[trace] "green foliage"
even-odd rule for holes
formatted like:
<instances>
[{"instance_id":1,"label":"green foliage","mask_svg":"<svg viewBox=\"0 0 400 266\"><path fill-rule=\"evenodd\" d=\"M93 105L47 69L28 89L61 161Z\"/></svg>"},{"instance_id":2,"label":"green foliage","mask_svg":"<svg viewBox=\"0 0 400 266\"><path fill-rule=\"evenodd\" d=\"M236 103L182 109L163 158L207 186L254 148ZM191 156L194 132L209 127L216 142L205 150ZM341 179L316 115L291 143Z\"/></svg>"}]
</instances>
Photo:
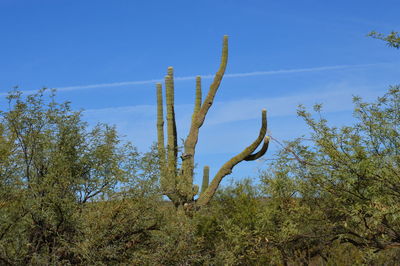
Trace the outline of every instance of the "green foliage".
<instances>
[{"instance_id":1,"label":"green foliage","mask_svg":"<svg viewBox=\"0 0 400 266\"><path fill-rule=\"evenodd\" d=\"M355 116L358 121L355 125L338 128L330 127L324 118L316 120L304 110L299 110L299 115L303 117L312 130L313 149L314 158L308 158L308 174L304 177L315 182L320 188L322 193L327 193L330 198L328 207L334 211L336 217L340 217L335 223L341 240L350 242L356 245L372 247L376 249L383 249L399 243L398 236L400 232L400 208L398 204L400 195L398 184L400 180L400 159L399 155L400 141L399 134L400 118L400 92L398 87L394 87L375 103L363 103L359 97L354 99L356 105Z\"/></svg>"},{"instance_id":2,"label":"green foliage","mask_svg":"<svg viewBox=\"0 0 400 266\"><path fill-rule=\"evenodd\" d=\"M216 195L211 204L196 214L195 218L197 222L197 234L204 242L204 246L210 256L207 260L207 264L214 265L244 265L265 264L270 258L269 250L264 247L264 240L260 238L257 229L258 214L262 208L263 203L260 199L261 194L253 184L248 179L243 181L229 186L219 191Z\"/></svg>"},{"instance_id":3,"label":"green foliage","mask_svg":"<svg viewBox=\"0 0 400 266\"><path fill-rule=\"evenodd\" d=\"M85 238L79 243L79 247L85 255L85 263L93 265L106 265L122 263L130 261L136 262L145 260L150 250L152 236L152 232L160 227L161 216L161 212L157 211L156 204L161 203L157 199L141 197L137 198L128 197L121 199L117 199L101 202L96 202L90 203L84 211L83 216L86 222L84 234Z\"/></svg>"},{"instance_id":4,"label":"green foliage","mask_svg":"<svg viewBox=\"0 0 400 266\"><path fill-rule=\"evenodd\" d=\"M262 176L264 191L270 198L267 202L267 207L260 219L262 232L270 236L269 241L280 250L284 264L294 260L309 264L312 260L321 259L327 262L350 264L373 264L377 262L394 263L399 256L400 236L399 203L400 159L399 155L400 141L399 134L400 118L400 87L392 87L389 92L373 103L365 103L358 97L354 98L355 106L354 115L357 122L353 125L339 128L330 126L322 114L321 106L315 106L316 118L301 106L298 112L299 116L303 118L311 129L311 136L307 139L298 139L286 144ZM347 246L351 247L353 259L343 260L337 252Z\"/></svg>"},{"instance_id":5,"label":"green foliage","mask_svg":"<svg viewBox=\"0 0 400 266\"><path fill-rule=\"evenodd\" d=\"M393 31L389 34L385 36L384 34L373 31L369 33L368 36L385 41L389 47L393 47L397 49L399 49L400 47L400 37L398 33L398 32Z\"/></svg>"},{"instance_id":6,"label":"green foliage","mask_svg":"<svg viewBox=\"0 0 400 266\"><path fill-rule=\"evenodd\" d=\"M55 102L54 93L47 100L44 96L47 90L42 90L38 93L24 98L20 92L14 91L8 97L10 110L1 112L0 163L0 220L0 260L7 264L55 264L80 263L85 259L77 245L82 239L85 226L82 213L89 202L108 199L117 189L117 185L128 180L132 160L139 156L129 145L121 145L114 127L100 124L88 131L86 123L82 122L80 113L71 110L69 103L59 104Z\"/></svg>"}]
</instances>

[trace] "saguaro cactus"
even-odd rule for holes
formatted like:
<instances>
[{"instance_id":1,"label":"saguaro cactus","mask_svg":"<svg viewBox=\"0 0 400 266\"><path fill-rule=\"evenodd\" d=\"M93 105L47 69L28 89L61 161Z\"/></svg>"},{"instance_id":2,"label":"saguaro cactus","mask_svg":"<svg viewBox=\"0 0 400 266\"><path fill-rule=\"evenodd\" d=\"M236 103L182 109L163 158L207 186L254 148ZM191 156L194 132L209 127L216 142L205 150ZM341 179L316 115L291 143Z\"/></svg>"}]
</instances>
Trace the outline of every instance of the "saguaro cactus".
<instances>
[{"instance_id":1,"label":"saguaro cactus","mask_svg":"<svg viewBox=\"0 0 400 266\"><path fill-rule=\"evenodd\" d=\"M229 160L223 165L209 184L209 166L204 167L202 191L197 200L195 200L199 187L193 184L195 150L198 139L199 130L203 124L208 111L213 103L215 96L225 72L228 56L228 37L224 35L222 54L220 66L209 89L206 99L202 103L201 94L201 76L196 77L196 93L194 110L190 130L188 135L184 143L184 150L180 157L181 159L181 169L177 168L178 151L177 140L177 134L174 107L174 77L173 68L169 66L165 81L167 120L167 146L165 149L164 136L164 124L162 84L157 82L157 115L158 149L160 160L161 186L164 194L169 197L176 207L183 206L191 206L195 205L198 207L204 206L211 200L223 178L231 173L234 166L243 161L248 161L255 160L264 155L268 148L269 141L269 137L266 137L267 125L266 110L262 109L262 122L260 131L257 139L240 153ZM259 152L254 153L262 141L263 145Z\"/></svg>"}]
</instances>

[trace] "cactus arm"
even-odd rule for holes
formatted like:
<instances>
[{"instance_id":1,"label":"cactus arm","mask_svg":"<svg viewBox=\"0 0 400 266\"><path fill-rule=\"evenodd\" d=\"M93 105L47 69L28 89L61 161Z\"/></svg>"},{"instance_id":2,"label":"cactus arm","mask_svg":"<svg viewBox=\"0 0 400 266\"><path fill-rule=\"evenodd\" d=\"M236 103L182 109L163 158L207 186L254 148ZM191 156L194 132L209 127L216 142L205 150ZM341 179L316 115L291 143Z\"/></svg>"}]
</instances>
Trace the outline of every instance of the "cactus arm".
<instances>
[{"instance_id":1,"label":"cactus arm","mask_svg":"<svg viewBox=\"0 0 400 266\"><path fill-rule=\"evenodd\" d=\"M209 181L209 168L210 170L209 166L204 166L203 171L203 179L202 183L201 194L205 192L208 187Z\"/></svg>"},{"instance_id":2,"label":"cactus arm","mask_svg":"<svg viewBox=\"0 0 400 266\"><path fill-rule=\"evenodd\" d=\"M197 206L200 207L206 205L211 199L215 193L220 183L224 177L232 172L233 167L242 161L247 157L253 153L263 140L266 134L267 128L266 110L264 109L262 112L262 123L259 135L255 141L240 153L232 158L222 166L213 179L211 183L205 192L201 194L197 202Z\"/></svg>"},{"instance_id":3,"label":"cactus arm","mask_svg":"<svg viewBox=\"0 0 400 266\"><path fill-rule=\"evenodd\" d=\"M173 117L172 115L173 121L173 126L174 144L174 154L175 166L176 164L178 151L177 138L177 130L175 118L174 103L174 72L173 67L168 67L167 73L168 75L171 79L171 87L172 101L172 105Z\"/></svg>"},{"instance_id":4,"label":"cactus arm","mask_svg":"<svg viewBox=\"0 0 400 266\"><path fill-rule=\"evenodd\" d=\"M267 136L264 138L264 142L262 148L256 153L252 154L248 156L243 160L247 161L251 161L256 160L263 156L266 152L268 149L270 138L271 137Z\"/></svg>"},{"instance_id":5,"label":"cactus arm","mask_svg":"<svg viewBox=\"0 0 400 266\"><path fill-rule=\"evenodd\" d=\"M228 36L224 36L223 43L223 47L220 66L219 69L215 75L214 79L211 85L206 98L202 105L201 106L198 117L195 122L192 126L189 134L189 136L192 131L192 127L194 127L193 129L193 133L191 134L195 134L197 128L197 132L198 134L198 129L201 127L204 122L206 115L212 104L217 91L219 87L226 69L228 57Z\"/></svg>"},{"instance_id":6,"label":"cactus arm","mask_svg":"<svg viewBox=\"0 0 400 266\"><path fill-rule=\"evenodd\" d=\"M183 177L188 185L193 183L194 158L195 152L195 148L198 141L199 128L201 127L204 122L207 113L213 102L216 93L218 89L226 69L227 62L228 56L228 37L224 35L221 62L218 70L210 87L209 91L205 100L202 104L199 110L196 114L196 118L192 120L192 121L189 133L184 145L184 153L182 157L182 173Z\"/></svg>"},{"instance_id":7,"label":"cactus arm","mask_svg":"<svg viewBox=\"0 0 400 266\"><path fill-rule=\"evenodd\" d=\"M168 159L168 173L171 177L176 175L177 157L177 139L176 126L174 108L174 91L172 71L173 71L170 66L168 69L168 74L165 78L166 90L167 117L167 123L168 139L167 143Z\"/></svg>"},{"instance_id":8,"label":"cactus arm","mask_svg":"<svg viewBox=\"0 0 400 266\"><path fill-rule=\"evenodd\" d=\"M195 103L194 110L192 118L192 124L196 117L196 116L201 107L202 99L201 81L201 77L199 76L197 76L196 79L196 92Z\"/></svg>"},{"instance_id":9,"label":"cactus arm","mask_svg":"<svg viewBox=\"0 0 400 266\"><path fill-rule=\"evenodd\" d=\"M163 108L162 87L161 83L157 83L156 85L157 103L157 135L158 141L157 145L160 163L160 180L161 186L163 190L168 191L169 180L167 180L167 176L165 170L165 157L164 134L164 127Z\"/></svg>"},{"instance_id":10,"label":"cactus arm","mask_svg":"<svg viewBox=\"0 0 400 266\"><path fill-rule=\"evenodd\" d=\"M164 126L163 109L162 88L162 84L157 82L156 86L157 90L157 128L158 146L158 150L159 154L162 159L165 159L164 135Z\"/></svg>"}]
</instances>

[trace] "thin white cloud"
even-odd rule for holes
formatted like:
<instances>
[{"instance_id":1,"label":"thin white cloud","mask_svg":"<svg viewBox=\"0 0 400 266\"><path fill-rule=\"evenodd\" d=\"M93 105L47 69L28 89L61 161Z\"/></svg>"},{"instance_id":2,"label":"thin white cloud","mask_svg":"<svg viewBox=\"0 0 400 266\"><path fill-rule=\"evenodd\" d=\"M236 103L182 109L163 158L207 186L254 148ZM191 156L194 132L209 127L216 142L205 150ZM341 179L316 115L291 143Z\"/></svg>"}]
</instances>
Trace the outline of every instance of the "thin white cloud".
<instances>
[{"instance_id":1,"label":"thin white cloud","mask_svg":"<svg viewBox=\"0 0 400 266\"><path fill-rule=\"evenodd\" d=\"M381 92L378 87L374 86L370 87L352 85L345 82L329 84L322 88L317 88L313 91L306 93L300 93L279 97L247 98L229 101L215 101L207 120L207 124L214 125L238 121L258 118L262 109L266 108L268 112L268 116L274 117L292 115L296 115L297 105L302 104L309 107L316 103L324 103L324 112L335 112L339 111L352 110L353 106L352 101L352 95L362 95L368 99L376 97ZM97 116L95 117L120 116L127 115L131 117L140 117L143 119L155 119L156 113L156 105L134 105L130 106L125 106L84 110L85 117ZM175 107L179 119L183 119L190 120L191 115L185 115L192 112L193 104L177 104Z\"/></svg>"},{"instance_id":2,"label":"thin white cloud","mask_svg":"<svg viewBox=\"0 0 400 266\"><path fill-rule=\"evenodd\" d=\"M370 67L380 65L384 63L374 63L372 64L343 65L327 66L311 68L289 69L266 71L256 71L252 72L240 73L225 74L223 78L234 78L254 76L261 76L282 74L286 74L308 72L312 72L332 70L346 69L353 68L366 67ZM67 91L97 88L114 87L118 87L130 85L134 85L153 84L159 82L163 82L163 79L153 79L149 80L137 81L132 81L109 83L95 84L64 87L57 88L58 91ZM184 77L175 77L174 81L179 81L194 80L197 76L188 76ZM210 79L214 78L214 75L209 74L207 75L199 75L204 79Z\"/></svg>"},{"instance_id":3,"label":"thin white cloud","mask_svg":"<svg viewBox=\"0 0 400 266\"><path fill-rule=\"evenodd\" d=\"M333 70L346 69L364 67L370 67L385 64L383 63L376 63L372 64L367 64L347 65L327 66L311 68L290 69L267 71L258 71L245 73L241 73L227 74L223 77L232 78L240 77L257 76L273 75L282 74L298 73L307 72L313 72L322 71ZM212 77L214 76L209 76Z\"/></svg>"},{"instance_id":4,"label":"thin white cloud","mask_svg":"<svg viewBox=\"0 0 400 266\"><path fill-rule=\"evenodd\" d=\"M261 117L261 110L265 108L268 112L268 117L296 116L297 108L300 104L309 108L318 103L322 103L324 112L330 112L351 111L354 106L352 100L352 95L362 95L366 100L373 99L382 92L379 87L371 86L359 86L355 87L345 82L327 85L323 88L306 93L294 94L281 97L269 97L253 99L243 99L226 102L215 102L214 110L210 114L207 120L208 125L214 125L251 119L256 119Z\"/></svg>"},{"instance_id":5,"label":"thin white cloud","mask_svg":"<svg viewBox=\"0 0 400 266\"><path fill-rule=\"evenodd\" d=\"M127 106L113 107L97 109L87 109L82 112L86 115L106 115L111 113L124 114L129 113L129 115L135 114L139 114L141 115L145 114L154 115L155 113L155 105L134 105L132 106Z\"/></svg>"},{"instance_id":6,"label":"thin white cloud","mask_svg":"<svg viewBox=\"0 0 400 266\"><path fill-rule=\"evenodd\" d=\"M286 69L279 70L263 71L255 71L251 72L239 73L225 74L223 78L236 78L256 76L265 76L269 75L290 74L295 73L314 72L334 70L349 69L364 67L372 67L386 64L388 63L373 63L371 64L342 65L330 66L326 66L310 68ZM98 88L103 88L129 86L149 84L153 84L159 82L163 82L163 79L149 79L151 80L134 81L130 81L110 83L102 83L98 84L82 85L63 87L58 87L56 91L72 91L89 89ZM174 81L179 81L194 80L197 76L188 76L184 77L176 77ZM215 76L210 74L208 75L199 75L204 79L211 79ZM23 92L28 94L37 92L37 90L28 90ZM7 95L9 93L0 93L1 96Z\"/></svg>"}]
</instances>

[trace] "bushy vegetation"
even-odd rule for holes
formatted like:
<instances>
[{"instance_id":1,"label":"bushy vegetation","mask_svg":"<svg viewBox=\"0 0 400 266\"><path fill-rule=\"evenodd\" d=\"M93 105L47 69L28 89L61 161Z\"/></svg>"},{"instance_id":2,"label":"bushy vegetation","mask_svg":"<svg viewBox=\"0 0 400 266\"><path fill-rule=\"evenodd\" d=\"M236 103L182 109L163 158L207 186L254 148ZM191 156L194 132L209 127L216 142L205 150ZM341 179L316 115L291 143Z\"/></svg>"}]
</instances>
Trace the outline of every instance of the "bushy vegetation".
<instances>
[{"instance_id":1,"label":"bushy vegetation","mask_svg":"<svg viewBox=\"0 0 400 266\"><path fill-rule=\"evenodd\" d=\"M219 189L206 206L188 211L165 199L160 188L160 156L156 145L147 153L141 154L130 144L122 141L113 127L101 124L90 128L83 121L79 112L72 111L68 103L60 104L55 102L54 95L43 90L36 94L25 97L17 90L8 94L9 108L1 113L0 130L0 265L7 265L397 265L400 258L400 87L394 86L384 95L370 104L355 96L354 124L338 128L330 125L323 116L322 107L316 104L313 114L300 106L298 114L309 126L310 136L282 143L282 149L268 161L256 182L245 179ZM391 38L388 42L395 47L396 41Z\"/></svg>"}]
</instances>

